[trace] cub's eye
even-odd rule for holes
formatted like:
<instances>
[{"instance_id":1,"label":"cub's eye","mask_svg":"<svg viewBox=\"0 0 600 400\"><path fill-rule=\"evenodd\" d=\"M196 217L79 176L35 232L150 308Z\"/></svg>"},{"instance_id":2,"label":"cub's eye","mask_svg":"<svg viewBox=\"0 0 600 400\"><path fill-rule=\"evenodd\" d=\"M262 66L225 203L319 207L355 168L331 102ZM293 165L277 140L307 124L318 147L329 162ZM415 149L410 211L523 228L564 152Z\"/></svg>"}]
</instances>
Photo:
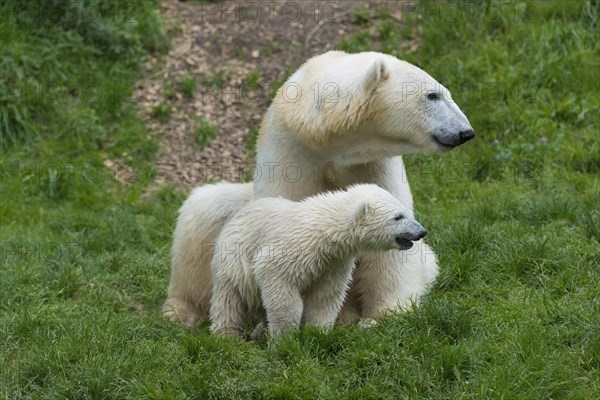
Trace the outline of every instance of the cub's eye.
<instances>
[{"instance_id":1,"label":"cub's eye","mask_svg":"<svg viewBox=\"0 0 600 400\"><path fill-rule=\"evenodd\" d=\"M393 219L396 221L398 221L402 219L403 217L402 215L398 215Z\"/></svg>"},{"instance_id":2,"label":"cub's eye","mask_svg":"<svg viewBox=\"0 0 600 400\"><path fill-rule=\"evenodd\" d=\"M440 99L439 94L437 93L430 93L427 95L427 99L431 101L436 101Z\"/></svg>"}]
</instances>

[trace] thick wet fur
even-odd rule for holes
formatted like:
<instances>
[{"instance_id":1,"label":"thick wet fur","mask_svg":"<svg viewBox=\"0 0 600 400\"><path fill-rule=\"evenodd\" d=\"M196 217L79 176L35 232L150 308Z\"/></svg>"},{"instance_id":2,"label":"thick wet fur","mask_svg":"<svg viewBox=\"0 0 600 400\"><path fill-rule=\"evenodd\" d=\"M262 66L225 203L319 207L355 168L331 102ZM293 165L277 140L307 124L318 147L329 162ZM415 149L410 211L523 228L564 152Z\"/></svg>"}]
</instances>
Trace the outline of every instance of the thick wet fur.
<instances>
[{"instance_id":1,"label":"thick wet fur","mask_svg":"<svg viewBox=\"0 0 600 400\"><path fill-rule=\"evenodd\" d=\"M364 184L350 187L347 191L327 192L296 202L281 198L262 198L250 203L239 211L225 226L218 239L211 267L213 286L210 315L212 323L211 329L218 334L239 336L245 329L248 314L259 316L264 307L270 335L275 336L286 330L298 329L301 323L326 329L334 324L342 306L351 278L356 259L359 255L373 252L405 250L409 244L425 236L426 230L410 216L405 207L391 194L378 186Z\"/></svg>"}]
</instances>

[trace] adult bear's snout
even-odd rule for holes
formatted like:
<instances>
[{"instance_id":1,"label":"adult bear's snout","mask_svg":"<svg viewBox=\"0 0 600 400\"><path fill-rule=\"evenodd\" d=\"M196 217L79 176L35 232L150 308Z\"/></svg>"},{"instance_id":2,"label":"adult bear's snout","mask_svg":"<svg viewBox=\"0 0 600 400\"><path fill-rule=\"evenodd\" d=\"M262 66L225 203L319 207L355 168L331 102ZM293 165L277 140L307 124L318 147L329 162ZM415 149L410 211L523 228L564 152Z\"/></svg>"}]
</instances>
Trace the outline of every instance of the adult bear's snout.
<instances>
[{"instance_id":1,"label":"adult bear's snout","mask_svg":"<svg viewBox=\"0 0 600 400\"><path fill-rule=\"evenodd\" d=\"M462 144L474 138L475 136L474 131L472 130L467 130L459 132L459 143Z\"/></svg>"}]
</instances>

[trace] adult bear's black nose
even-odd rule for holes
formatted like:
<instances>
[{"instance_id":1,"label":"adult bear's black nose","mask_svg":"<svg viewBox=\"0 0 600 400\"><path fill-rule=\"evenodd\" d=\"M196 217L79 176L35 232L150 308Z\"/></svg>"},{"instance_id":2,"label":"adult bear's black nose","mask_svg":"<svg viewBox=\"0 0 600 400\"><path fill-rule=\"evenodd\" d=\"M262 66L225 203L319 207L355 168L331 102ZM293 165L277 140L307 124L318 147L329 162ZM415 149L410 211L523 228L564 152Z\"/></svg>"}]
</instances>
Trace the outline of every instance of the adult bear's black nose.
<instances>
[{"instance_id":1,"label":"adult bear's black nose","mask_svg":"<svg viewBox=\"0 0 600 400\"><path fill-rule=\"evenodd\" d=\"M474 138L475 136L474 131L472 130L465 130L467 131L463 131L459 132L459 140L460 144L462 144Z\"/></svg>"}]
</instances>

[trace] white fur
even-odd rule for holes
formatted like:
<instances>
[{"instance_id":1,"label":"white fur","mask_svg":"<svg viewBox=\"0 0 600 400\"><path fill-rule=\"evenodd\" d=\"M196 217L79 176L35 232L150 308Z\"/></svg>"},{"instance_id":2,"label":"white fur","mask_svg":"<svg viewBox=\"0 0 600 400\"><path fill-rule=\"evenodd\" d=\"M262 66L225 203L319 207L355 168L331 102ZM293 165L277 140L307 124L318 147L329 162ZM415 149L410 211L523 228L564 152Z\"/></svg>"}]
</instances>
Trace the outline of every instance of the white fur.
<instances>
[{"instance_id":1,"label":"white fur","mask_svg":"<svg viewBox=\"0 0 600 400\"><path fill-rule=\"evenodd\" d=\"M252 185L244 184L226 184L206 185L195 189L181 207L175 231L172 252L172 267L167 299L163 308L163 314L173 320L177 320L188 326L194 326L199 319L207 315L209 311L212 286L212 280L210 274L210 265L214 252L215 239L219 234L224 224L240 209L249 202L252 196Z\"/></svg>"},{"instance_id":2,"label":"white fur","mask_svg":"<svg viewBox=\"0 0 600 400\"><path fill-rule=\"evenodd\" d=\"M200 241L214 243L226 220L248 201L253 190L254 198L282 196L291 200L300 200L327 190L343 188L356 183L374 183L389 191L409 209L412 217L413 201L401 155L409 153L427 153L447 150L434 141L434 136L450 143L456 139L459 132L471 129L468 120L452 100L448 91L421 69L388 55L373 52L350 54L335 51L309 59L281 88L264 118L259 137L255 184L221 185L196 189L203 201L189 201L182 208L174 241L171 283L164 309L170 316L192 324L205 315L209 306L206 294L212 286L209 275L211 251L204 254ZM364 318L376 318L388 310L405 309L420 297L436 277L438 269L435 253L422 241L405 253L387 252L362 256L354 274L351 289L340 319L346 322L358 315ZM429 101L426 95L431 92L440 93L439 101ZM288 94L299 88L302 96L293 98ZM187 214L197 215L191 219Z\"/></svg>"},{"instance_id":3,"label":"white fur","mask_svg":"<svg viewBox=\"0 0 600 400\"><path fill-rule=\"evenodd\" d=\"M239 211L225 226L218 239L212 263L213 292L210 313L213 331L223 334L239 335L244 330L247 312L259 313L264 305L270 333L275 335L286 329L299 328L302 318L305 324L328 328L335 322L343 302L357 256L368 252L400 249L395 237L413 240L423 229L417 222L406 216L407 210L393 195L375 185L356 185L346 191L328 192L296 202L281 198L263 198L250 203Z\"/></svg>"}]
</instances>

